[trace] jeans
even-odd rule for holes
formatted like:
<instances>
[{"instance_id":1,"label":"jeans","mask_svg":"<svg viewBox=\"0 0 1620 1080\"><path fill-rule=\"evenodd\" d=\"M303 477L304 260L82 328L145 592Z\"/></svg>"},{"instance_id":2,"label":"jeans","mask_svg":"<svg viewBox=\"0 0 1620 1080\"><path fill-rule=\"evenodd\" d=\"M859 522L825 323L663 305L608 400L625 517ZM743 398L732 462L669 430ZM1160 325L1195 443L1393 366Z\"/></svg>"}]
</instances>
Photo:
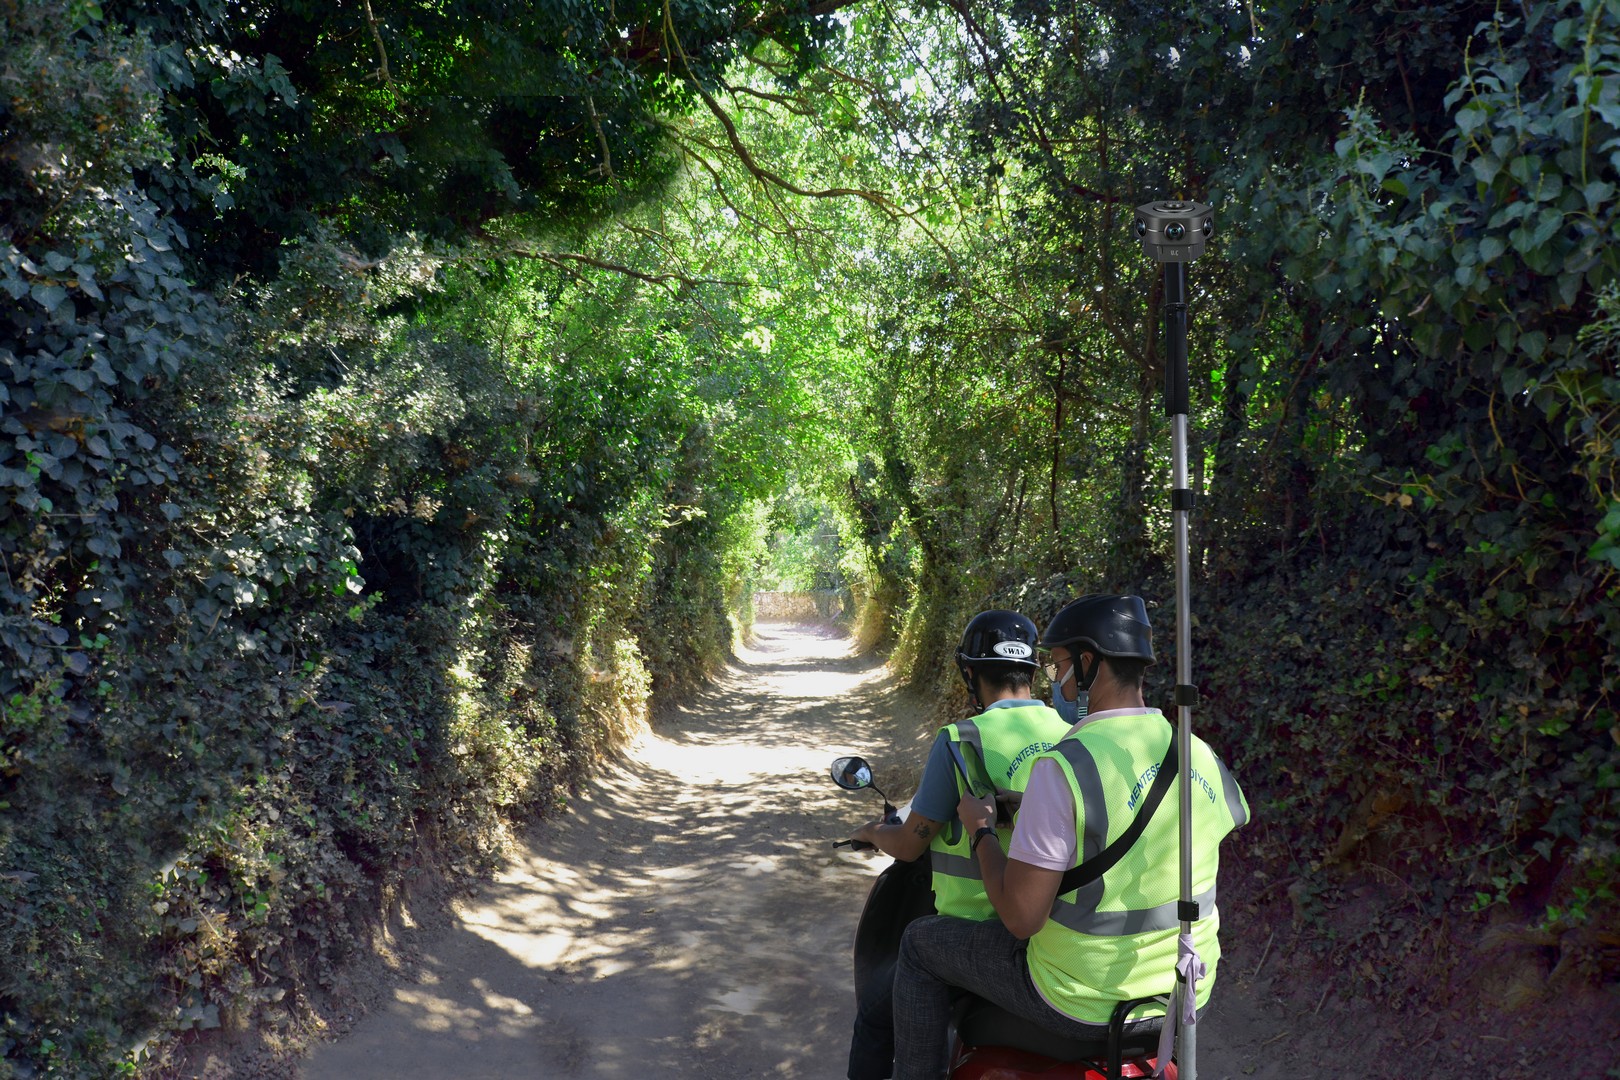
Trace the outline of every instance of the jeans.
<instances>
[{"instance_id":1,"label":"jeans","mask_svg":"<svg viewBox=\"0 0 1620 1080\"><path fill-rule=\"evenodd\" d=\"M946 1076L952 987L963 988L1064 1037L1097 1042L1100 1053L1105 1045L1106 1027L1082 1023L1056 1011L1043 1000L1029 977L1025 952L1027 943L1014 937L998 920L975 922L944 916L933 916L912 922L903 935L894 986L895 1080L937 1080Z\"/></svg>"}]
</instances>

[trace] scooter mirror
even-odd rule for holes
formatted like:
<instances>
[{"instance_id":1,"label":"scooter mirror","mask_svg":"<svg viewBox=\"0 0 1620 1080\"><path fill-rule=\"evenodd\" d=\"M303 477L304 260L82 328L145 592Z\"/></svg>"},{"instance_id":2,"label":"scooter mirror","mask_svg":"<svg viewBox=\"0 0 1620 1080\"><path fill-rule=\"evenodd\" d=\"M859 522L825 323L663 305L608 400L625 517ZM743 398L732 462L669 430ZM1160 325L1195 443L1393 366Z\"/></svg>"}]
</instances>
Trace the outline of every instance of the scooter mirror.
<instances>
[{"instance_id":1,"label":"scooter mirror","mask_svg":"<svg viewBox=\"0 0 1620 1080\"><path fill-rule=\"evenodd\" d=\"M870 766L864 758L855 756L838 758L831 765L830 774L835 783L848 790L858 790L872 786L873 778Z\"/></svg>"}]
</instances>

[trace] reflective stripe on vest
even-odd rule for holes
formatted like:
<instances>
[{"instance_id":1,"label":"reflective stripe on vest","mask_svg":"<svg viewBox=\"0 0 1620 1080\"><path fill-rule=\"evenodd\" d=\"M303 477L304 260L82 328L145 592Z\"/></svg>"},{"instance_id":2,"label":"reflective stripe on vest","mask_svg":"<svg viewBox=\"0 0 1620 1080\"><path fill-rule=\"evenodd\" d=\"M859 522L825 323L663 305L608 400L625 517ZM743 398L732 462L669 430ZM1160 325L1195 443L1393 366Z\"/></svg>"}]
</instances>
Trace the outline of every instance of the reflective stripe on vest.
<instances>
[{"instance_id":1,"label":"reflective stripe on vest","mask_svg":"<svg viewBox=\"0 0 1620 1080\"><path fill-rule=\"evenodd\" d=\"M947 726L947 730L954 729L955 737L954 741L972 747L980 762L984 762L984 746L978 726L973 718L967 718ZM951 831L950 844L955 845L962 841L960 820L954 819L946 825ZM975 860L969 857L972 867L970 871L956 875L979 879L980 875ZM959 797L964 793L961 776L955 776L956 786Z\"/></svg>"},{"instance_id":2,"label":"reflective stripe on vest","mask_svg":"<svg viewBox=\"0 0 1620 1080\"><path fill-rule=\"evenodd\" d=\"M1248 820L1248 809L1241 795L1239 788L1224 762L1217 756L1215 760L1221 780L1228 811L1231 816L1234 828L1242 827Z\"/></svg>"},{"instance_id":3,"label":"reflective stripe on vest","mask_svg":"<svg viewBox=\"0 0 1620 1080\"><path fill-rule=\"evenodd\" d=\"M1124 936L1179 928L1179 899L1152 908L1101 912L1081 909L1078 905L1061 900L1056 902L1050 916L1051 920L1077 932L1095 936ZM1214 915L1217 889L1213 887L1195 896L1202 919Z\"/></svg>"},{"instance_id":4,"label":"reflective stripe on vest","mask_svg":"<svg viewBox=\"0 0 1620 1080\"><path fill-rule=\"evenodd\" d=\"M982 876L978 868L976 856L964 856L950 852L932 850L930 854L932 872L958 878L982 881Z\"/></svg>"}]
</instances>

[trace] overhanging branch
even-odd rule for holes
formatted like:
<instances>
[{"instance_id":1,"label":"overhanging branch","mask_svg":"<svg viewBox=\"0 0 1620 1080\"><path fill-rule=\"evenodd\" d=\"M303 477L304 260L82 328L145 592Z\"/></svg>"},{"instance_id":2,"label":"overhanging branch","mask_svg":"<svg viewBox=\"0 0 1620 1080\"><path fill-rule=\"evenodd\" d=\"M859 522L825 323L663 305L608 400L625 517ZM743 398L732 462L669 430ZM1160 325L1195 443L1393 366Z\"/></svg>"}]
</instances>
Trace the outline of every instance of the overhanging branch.
<instances>
[{"instance_id":1,"label":"overhanging branch","mask_svg":"<svg viewBox=\"0 0 1620 1080\"><path fill-rule=\"evenodd\" d=\"M574 252L564 252L522 248L510 248L498 253L497 257L532 259L572 271L578 266L587 266L616 273L653 284L666 285L673 283L689 286L708 285L720 285L744 288L753 287L751 282L726 279L695 277L671 271L649 273L618 263Z\"/></svg>"}]
</instances>

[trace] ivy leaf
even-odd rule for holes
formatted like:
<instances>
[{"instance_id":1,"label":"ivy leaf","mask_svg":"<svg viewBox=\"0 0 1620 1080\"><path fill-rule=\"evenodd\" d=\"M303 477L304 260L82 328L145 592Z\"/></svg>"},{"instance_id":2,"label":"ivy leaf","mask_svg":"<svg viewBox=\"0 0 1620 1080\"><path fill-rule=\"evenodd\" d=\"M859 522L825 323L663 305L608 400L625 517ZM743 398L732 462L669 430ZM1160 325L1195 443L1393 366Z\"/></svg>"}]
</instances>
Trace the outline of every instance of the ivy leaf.
<instances>
[{"instance_id":1,"label":"ivy leaf","mask_svg":"<svg viewBox=\"0 0 1620 1080\"><path fill-rule=\"evenodd\" d=\"M1455 121L1458 129L1465 134L1471 133L1482 127L1488 119L1488 112L1486 106L1478 102L1471 102L1458 111Z\"/></svg>"},{"instance_id":2,"label":"ivy leaf","mask_svg":"<svg viewBox=\"0 0 1620 1080\"><path fill-rule=\"evenodd\" d=\"M73 270L76 276L77 287L87 295L97 300L104 300L105 296L96 282L93 269L87 265L80 263L73 266Z\"/></svg>"},{"instance_id":3,"label":"ivy leaf","mask_svg":"<svg viewBox=\"0 0 1620 1080\"><path fill-rule=\"evenodd\" d=\"M1563 216L1561 212L1555 209L1547 209L1542 212L1532 235L1530 243L1532 248L1540 248L1562 228L1563 222Z\"/></svg>"},{"instance_id":4,"label":"ivy leaf","mask_svg":"<svg viewBox=\"0 0 1620 1080\"><path fill-rule=\"evenodd\" d=\"M1587 552L1588 557L1597 562L1606 564L1616 569L1620 569L1620 545L1616 544L1612 538L1604 537L1591 545Z\"/></svg>"},{"instance_id":5,"label":"ivy leaf","mask_svg":"<svg viewBox=\"0 0 1620 1080\"><path fill-rule=\"evenodd\" d=\"M33 300L52 313L62 304L67 301L68 295L65 289L55 284L37 283L30 288L30 295Z\"/></svg>"}]
</instances>

